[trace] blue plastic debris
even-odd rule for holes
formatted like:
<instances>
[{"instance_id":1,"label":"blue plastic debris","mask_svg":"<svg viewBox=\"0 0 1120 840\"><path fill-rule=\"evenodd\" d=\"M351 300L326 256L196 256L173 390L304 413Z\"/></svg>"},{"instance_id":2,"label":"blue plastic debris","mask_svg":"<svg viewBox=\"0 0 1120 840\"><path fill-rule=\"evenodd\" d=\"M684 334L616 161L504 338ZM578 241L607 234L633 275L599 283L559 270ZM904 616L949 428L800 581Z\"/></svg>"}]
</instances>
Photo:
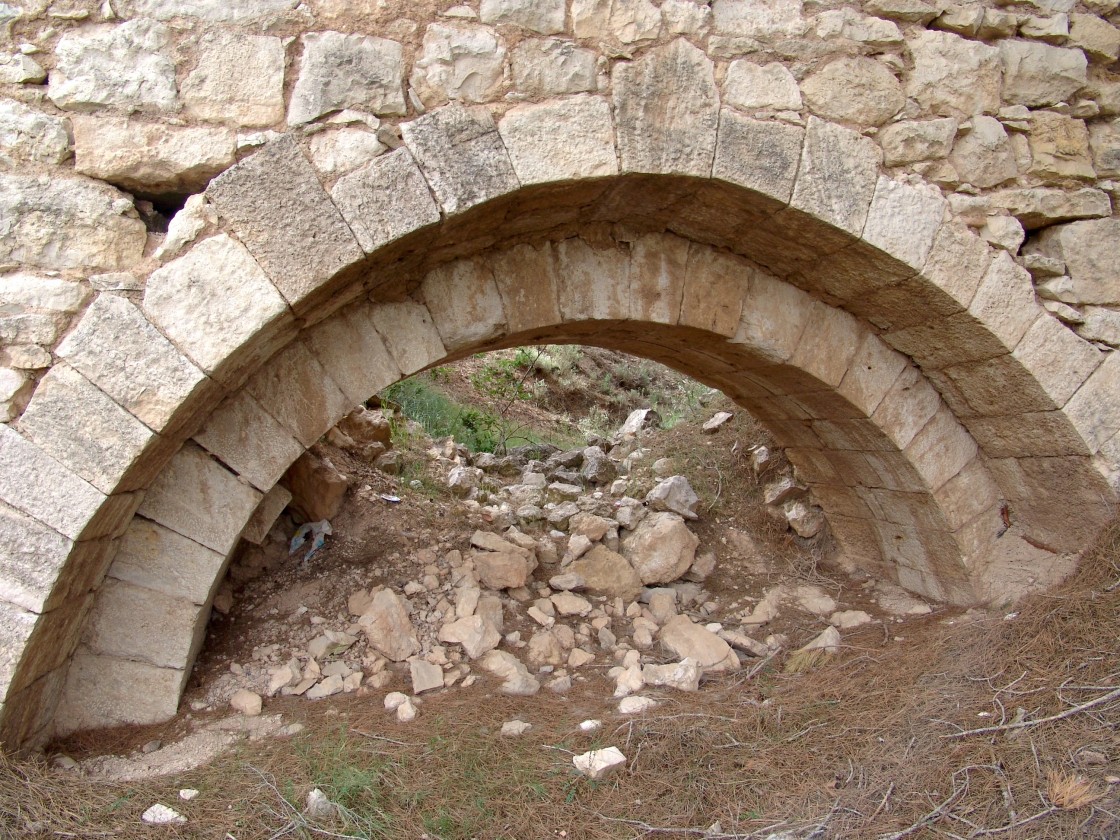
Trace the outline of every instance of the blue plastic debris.
<instances>
[{"instance_id":1,"label":"blue plastic debris","mask_svg":"<svg viewBox=\"0 0 1120 840\"><path fill-rule=\"evenodd\" d=\"M294 554L309 541L311 546L303 558L303 563L307 563L313 554L325 545L325 537L334 533L328 520L323 520L316 522L303 524L297 529L290 542L289 556Z\"/></svg>"}]
</instances>

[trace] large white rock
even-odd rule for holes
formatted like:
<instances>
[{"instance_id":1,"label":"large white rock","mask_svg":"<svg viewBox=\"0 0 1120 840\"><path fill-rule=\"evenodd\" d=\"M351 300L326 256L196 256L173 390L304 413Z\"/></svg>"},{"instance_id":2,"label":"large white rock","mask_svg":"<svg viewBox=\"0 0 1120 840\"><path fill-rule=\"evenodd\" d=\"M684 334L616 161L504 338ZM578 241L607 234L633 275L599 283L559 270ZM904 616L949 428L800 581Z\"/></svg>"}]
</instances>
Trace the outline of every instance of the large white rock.
<instances>
[{"instance_id":1,"label":"large white rock","mask_svg":"<svg viewBox=\"0 0 1120 840\"><path fill-rule=\"evenodd\" d=\"M33 109L16 100L2 99L0 103L0 160L49 164L60 164L70 156L70 140L63 120Z\"/></svg>"},{"instance_id":2,"label":"large white rock","mask_svg":"<svg viewBox=\"0 0 1120 840\"><path fill-rule=\"evenodd\" d=\"M659 512L648 515L622 542L622 553L646 585L672 582L681 577L693 564L699 540L689 529L680 515L670 512Z\"/></svg>"},{"instance_id":3,"label":"large white rock","mask_svg":"<svg viewBox=\"0 0 1120 840\"><path fill-rule=\"evenodd\" d=\"M204 188L211 178L235 163L236 137L232 130L224 128L173 126L127 118L79 115L72 118L75 149L75 169L80 173L112 183L129 191L150 194L174 192L197 192Z\"/></svg>"},{"instance_id":4,"label":"large white rock","mask_svg":"<svg viewBox=\"0 0 1120 840\"><path fill-rule=\"evenodd\" d=\"M480 18L483 23L492 24L512 24L547 35L563 32L565 24L565 0L482 0L480 10Z\"/></svg>"},{"instance_id":5,"label":"large white rock","mask_svg":"<svg viewBox=\"0 0 1120 840\"><path fill-rule=\"evenodd\" d=\"M675 475L661 481L647 494L645 501L649 507L656 511L668 511L693 521L699 517L695 509L700 500L685 476Z\"/></svg>"},{"instance_id":6,"label":"large white rock","mask_svg":"<svg viewBox=\"0 0 1120 840\"><path fill-rule=\"evenodd\" d=\"M679 662L660 665L645 665L642 670L643 679L646 685L668 687L688 692L698 691L701 669L696 661L687 658Z\"/></svg>"},{"instance_id":7,"label":"large white rock","mask_svg":"<svg viewBox=\"0 0 1120 840\"><path fill-rule=\"evenodd\" d=\"M626 756L616 747L608 747L603 749L593 750L573 757L573 763L577 771L593 780L602 780L626 765Z\"/></svg>"},{"instance_id":8,"label":"large white rock","mask_svg":"<svg viewBox=\"0 0 1120 840\"><path fill-rule=\"evenodd\" d=\"M572 42L555 38L528 39L518 44L511 53L512 76L516 89L529 96L551 96L591 91L597 88L597 56L594 51L582 48Z\"/></svg>"},{"instance_id":9,"label":"large white rock","mask_svg":"<svg viewBox=\"0 0 1120 840\"><path fill-rule=\"evenodd\" d=\"M908 42L914 62L906 87L906 94L918 101L924 110L940 115L965 116L980 113L993 113L1000 107L1001 71L999 50L979 42L962 38L951 33L923 30L915 34Z\"/></svg>"},{"instance_id":10,"label":"large white rock","mask_svg":"<svg viewBox=\"0 0 1120 840\"><path fill-rule=\"evenodd\" d=\"M212 22L244 24L272 17L294 9L299 5L299 0L237 0L233 2L226 0L121 0L113 6L125 16L142 16L165 20L177 17L196 17Z\"/></svg>"},{"instance_id":11,"label":"large white rock","mask_svg":"<svg viewBox=\"0 0 1120 840\"><path fill-rule=\"evenodd\" d=\"M901 109L905 101L901 85L890 70L876 60L860 57L844 57L831 62L804 80L800 89L806 105L815 113L829 120L872 126L882 125Z\"/></svg>"},{"instance_id":12,"label":"large white rock","mask_svg":"<svg viewBox=\"0 0 1120 840\"><path fill-rule=\"evenodd\" d=\"M284 77L285 55L282 41L279 37L248 35L213 28L200 36L195 67L182 83L181 94L187 113L199 119L243 126L267 126L280 122L284 114ZM223 3L227 8L241 5Z\"/></svg>"},{"instance_id":13,"label":"large white rock","mask_svg":"<svg viewBox=\"0 0 1120 840\"><path fill-rule=\"evenodd\" d=\"M553 181L574 180L613 175L617 173L617 156L615 150L610 106L604 98L586 96L579 96L564 100L520 106L507 112L497 127L506 145L517 176L523 185Z\"/></svg>"},{"instance_id":14,"label":"large white rock","mask_svg":"<svg viewBox=\"0 0 1120 840\"><path fill-rule=\"evenodd\" d=\"M517 696L533 696L539 691L540 685L539 681L531 675L522 663L511 654L505 651L491 650L479 662L481 667L503 680L501 691L506 694Z\"/></svg>"},{"instance_id":15,"label":"large white rock","mask_svg":"<svg viewBox=\"0 0 1120 840\"><path fill-rule=\"evenodd\" d=\"M55 49L55 69L51 72L48 95L57 106L65 110L86 111L108 106L126 111L171 111L178 107L175 66L170 56L170 31L162 24L146 19L135 19L118 25L83 28L70 31L61 37Z\"/></svg>"},{"instance_id":16,"label":"large white rock","mask_svg":"<svg viewBox=\"0 0 1120 840\"><path fill-rule=\"evenodd\" d=\"M884 164L891 166L919 161L942 159L950 153L957 130L957 121L949 117L927 120L899 121L886 126L881 129L876 138L884 152Z\"/></svg>"},{"instance_id":17,"label":"large white rock","mask_svg":"<svg viewBox=\"0 0 1120 840\"><path fill-rule=\"evenodd\" d=\"M476 614L460 618L443 626L438 635L439 641L446 643L459 644L470 659L476 659L498 646L501 640L500 630L482 616Z\"/></svg>"},{"instance_id":18,"label":"large white rock","mask_svg":"<svg viewBox=\"0 0 1120 840\"><path fill-rule=\"evenodd\" d=\"M390 589L382 589L374 594L366 611L358 620L371 645L387 658L393 661L403 661L418 651L420 647L410 620L404 599Z\"/></svg>"},{"instance_id":19,"label":"large white rock","mask_svg":"<svg viewBox=\"0 0 1120 840\"><path fill-rule=\"evenodd\" d=\"M626 558L602 545L596 545L586 554L566 567L563 574L552 577L549 582L554 589L585 590L595 594L607 595L633 599L641 592L643 581Z\"/></svg>"},{"instance_id":20,"label":"large white rock","mask_svg":"<svg viewBox=\"0 0 1120 840\"><path fill-rule=\"evenodd\" d=\"M660 638L662 646L668 651L682 660L690 659L696 662L704 672L730 670L737 670L739 666L738 660L730 646L716 634L694 623L685 615L678 615L670 620L661 630Z\"/></svg>"},{"instance_id":21,"label":"large white rock","mask_svg":"<svg viewBox=\"0 0 1120 840\"><path fill-rule=\"evenodd\" d=\"M380 115L402 115L406 112L403 88L404 65L402 44L377 37L327 31L303 35L304 50L288 113L288 124L297 125L312 121L331 111L349 108L364 108Z\"/></svg>"},{"instance_id":22,"label":"large white rock","mask_svg":"<svg viewBox=\"0 0 1120 840\"><path fill-rule=\"evenodd\" d=\"M971 129L956 140L948 160L954 165L961 180L977 187L988 188L1015 177L1018 173L1016 156L1010 140L1002 124L993 117L978 115L971 120Z\"/></svg>"},{"instance_id":23,"label":"large white rock","mask_svg":"<svg viewBox=\"0 0 1120 840\"><path fill-rule=\"evenodd\" d=\"M746 59L736 59L729 67L723 86L723 100L725 104L746 110L769 108L777 110L800 110L802 103L801 93L795 78L783 64L776 62L765 65L758 65Z\"/></svg>"},{"instance_id":24,"label":"large white rock","mask_svg":"<svg viewBox=\"0 0 1120 840\"><path fill-rule=\"evenodd\" d=\"M795 37L804 33L808 25L802 17L803 0L751 0L747 2L740 0L717 0L712 4L713 28L716 33L756 38Z\"/></svg>"},{"instance_id":25,"label":"large white rock","mask_svg":"<svg viewBox=\"0 0 1120 840\"><path fill-rule=\"evenodd\" d=\"M1120 257L1120 219L1105 219L1080 221L1049 227L1040 234L1036 248L1042 253L1065 262L1069 283L1061 298L1065 303L1120 306L1120 274L1116 271Z\"/></svg>"},{"instance_id":26,"label":"large white rock","mask_svg":"<svg viewBox=\"0 0 1120 840\"><path fill-rule=\"evenodd\" d=\"M1003 96L1006 102L1036 107L1049 105L1066 100L1087 84L1087 61L1082 50L1062 48L1041 43L1018 40L1005 40L1000 42L999 49L1004 71Z\"/></svg>"},{"instance_id":27,"label":"large white rock","mask_svg":"<svg viewBox=\"0 0 1120 840\"><path fill-rule=\"evenodd\" d=\"M141 258L147 235L143 222L139 219L131 200L112 187L85 178L0 174L0 217L5 221L0 230L0 262L60 270L119 271L133 266Z\"/></svg>"},{"instance_id":28,"label":"large white rock","mask_svg":"<svg viewBox=\"0 0 1120 840\"><path fill-rule=\"evenodd\" d=\"M489 101L498 97L504 81L506 57L506 50L496 34L489 28L463 25L451 26L439 22L428 26L424 36L420 57L416 60L410 83L426 106L432 108L451 100L473 103Z\"/></svg>"}]
</instances>

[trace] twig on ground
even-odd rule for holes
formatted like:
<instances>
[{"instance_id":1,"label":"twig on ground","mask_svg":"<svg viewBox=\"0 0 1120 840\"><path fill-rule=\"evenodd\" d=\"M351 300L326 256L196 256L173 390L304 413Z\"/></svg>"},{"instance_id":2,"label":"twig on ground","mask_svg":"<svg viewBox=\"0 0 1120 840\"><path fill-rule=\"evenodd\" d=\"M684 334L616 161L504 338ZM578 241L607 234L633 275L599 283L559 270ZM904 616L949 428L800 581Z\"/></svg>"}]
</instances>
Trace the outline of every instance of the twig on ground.
<instances>
[{"instance_id":1,"label":"twig on ground","mask_svg":"<svg viewBox=\"0 0 1120 840\"><path fill-rule=\"evenodd\" d=\"M942 735L941 737L947 739L954 739L969 736L1028 728L1062 720L1120 698L1120 687L1106 694L1057 714L1035 720L980 728Z\"/></svg>"}]
</instances>

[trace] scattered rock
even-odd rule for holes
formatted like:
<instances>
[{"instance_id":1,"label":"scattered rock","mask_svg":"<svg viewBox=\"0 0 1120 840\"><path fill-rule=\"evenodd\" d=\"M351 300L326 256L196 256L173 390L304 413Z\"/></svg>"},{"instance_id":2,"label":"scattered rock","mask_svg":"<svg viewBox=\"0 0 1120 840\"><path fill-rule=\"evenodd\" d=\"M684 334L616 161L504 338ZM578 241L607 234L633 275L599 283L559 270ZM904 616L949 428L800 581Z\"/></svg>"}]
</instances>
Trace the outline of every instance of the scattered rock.
<instances>
[{"instance_id":1,"label":"scattered rock","mask_svg":"<svg viewBox=\"0 0 1120 840\"><path fill-rule=\"evenodd\" d=\"M337 814L338 808L320 788L313 788L307 795L305 802L304 814L313 819L330 819Z\"/></svg>"},{"instance_id":2,"label":"scattered rock","mask_svg":"<svg viewBox=\"0 0 1120 840\"><path fill-rule=\"evenodd\" d=\"M642 674L645 684L653 686L665 686L688 692L698 691L701 672L700 666L696 661L687 658L680 662L661 665L645 665L642 670Z\"/></svg>"},{"instance_id":3,"label":"scattered rock","mask_svg":"<svg viewBox=\"0 0 1120 840\"><path fill-rule=\"evenodd\" d=\"M141 816L142 821L148 824L157 825L180 824L186 824L187 819L183 816L169 807L156 803L149 807Z\"/></svg>"},{"instance_id":4,"label":"scattered rock","mask_svg":"<svg viewBox=\"0 0 1120 840\"><path fill-rule=\"evenodd\" d=\"M230 700L230 707L248 717L259 716L262 711L262 699L260 695L245 689L240 689L233 694Z\"/></svg>"},{"instance_id":5,"label":"scattered rock","mask_svg":"<svg viewBox=\"0 0 1120 840\"><path fill-rule=\"evenodd\" d=\"M637 573L644 584L668 583L678 579L692 566L699 540L689 529L680 514L669 512L650 513L622 542L622 554Z\"/></svg>"},{"instance_id":6,"label":"scattered rock","mask_svg":"<svg viewBox=\"0 0 1120 840\"><path fill-rule=\"evenodd\" d=\"M654 699L648 697L636 696L629 696L623 698L619 701L618 708L619 713L627 715L640 714L655 708L658 704Z\"/></svg>"},{"instance_id":7,"label":"scattered rock","mask_svg":"<svg viewBox=\"0 0 1120 840\"><path fill-rule=\"evenodd\" d=\"M580 773L596 781L603 779L625 766L627 757L616 747L609 747L604 749L595 750L573 757L573 764Z\"/></svg>"},{"instance_id":8,"label":"scattered rock","mask_svg":"<svg viewBox=\"0 0 1120 840\"><path fill-rule=\"evenodd\" d=\"M689 520L694 520L699 517L695 509L700 500L688 481L684 476L676 475L659 482L646 496L645 501L654 511L667 511L675 513Z\"/></svg>"},{"instance_id":9,"label":"scattered rock","mask_svg":"<svg viewBox=\"0 0 1120 840\"><path fill-rule=\"evenodd\" d=\"M518 659L508 652L496 650L491 650L480 659L479 663L481 667L503 680L501 691L506 694L517 696L530 696L536 694L540 688L540 683L532 676Z\"/></svg>"},{"instance_id":10,"label":"scattered rock","mask_svg":"<svg viewBox=\"0 0 1120 840\"><path fill-rule=\"evenodd\" d=\"M516 737L521 735L528 731L532 728L532 724L521 720L516 719L503 723L501 730L501 735L505 737Z\"/></svg>"},{"instance_id":11,"label":"scattered rock","mask_svg":"<svg viewBox=\"0 0 1120 840\"><path fill-rule=\"evenodd\" d=\"M411 623L404 600L392 590L382 588L372 596L369 608L358 620L370 644L379 652L392 661L403 661L418 651L420 646Z\"/></svg>"},{"instance_id":12,"label":"scattered rock","mask_svg":"<svg viewBox=\"0 0 1120 840\"><path fill-rule=\"evenodd\" d=\"M712 671L737 670L740 662L727 643L714 633L696 624L686 615L678 615L672 619L662 628L660 636L662 646L668 651L681 659L689 659L696 662L705 672Z\"/></svg>"}]
</instances>

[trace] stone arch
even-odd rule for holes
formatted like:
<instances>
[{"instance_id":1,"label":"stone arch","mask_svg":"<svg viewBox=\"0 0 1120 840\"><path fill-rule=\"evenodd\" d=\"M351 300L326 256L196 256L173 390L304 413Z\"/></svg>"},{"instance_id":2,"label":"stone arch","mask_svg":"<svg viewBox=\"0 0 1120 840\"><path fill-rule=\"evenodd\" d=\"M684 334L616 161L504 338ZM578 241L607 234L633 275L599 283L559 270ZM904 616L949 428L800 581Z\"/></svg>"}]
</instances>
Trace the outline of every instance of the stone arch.
<instances>
[{"instance_id":1,"label":"stone arch","mask_svg":"<svg viewBox=\"0 0 1120 840\"><path fill-rule=\"evenodd\" d=\"M150 276L141 302L103 296L82 317L17 423L0 429L4 533L16 547L4 571L0 623L4 638L2 729L8 744L44 738L68 679L80 687L90 648L69 664L82 633L119 663L99 679L128 697L144 664L163 670L160 697L176 697L198 639L159 639L175 651L133 653L98 603L122 598L134 581L104 577L129 547L146 540L197 554L209 571L175 591L192 593L179 626L197 628L231 544L275 479L261 460L239 467L212 459L201 444L236 401L296 456L362 395L353 360L335 346L349 342L407 374L461 351L559 336L557 322L508 324L512 316L530 318L543 299L529 287L495 334L481 333L499 281L485 279L478 255L585 250L595 267L565 271L570 339L586 340L630 320L647 326L618 345L667 361L724 388L773 426L815 488L843 545L865 563L912 570L909 584L962 602L984 596L974 588L996 567L1044 582L1058 554L1076 551L1113 515L1107 443L1116 431L1117 363L1068 331L1037 305L1026 273L948 217L937 192L880 174L877 155L857 132L811 117L805 128L744 117L667 83L694 59L686 42L678 42L633 65L655 86L639 111L589 95L515 109L496 124L488 112L449 105L403 125L405 146L325 189L291 136L281 138L216 179L206 192L219 226ZM709 260L703 276L740 291L738 316L707 289L684 296L674 325L670 277L688 289L688 259ZM684 265L662 273L668 286L635 286L609 255L627 242L631 267L647 257L662 268L683 252ZM275 385L292 373L315 382L316 422L297 423L299 409ZM223 492L237 514L223 532L202 522ZM478 311L462 323L445 316L462 299L478 302ZM153 578L144 610L170 609ZM948 573L921 565L947 551L955 566ZM368 299L372 334L360 323Z\"/></svg>"}]
</instances>

